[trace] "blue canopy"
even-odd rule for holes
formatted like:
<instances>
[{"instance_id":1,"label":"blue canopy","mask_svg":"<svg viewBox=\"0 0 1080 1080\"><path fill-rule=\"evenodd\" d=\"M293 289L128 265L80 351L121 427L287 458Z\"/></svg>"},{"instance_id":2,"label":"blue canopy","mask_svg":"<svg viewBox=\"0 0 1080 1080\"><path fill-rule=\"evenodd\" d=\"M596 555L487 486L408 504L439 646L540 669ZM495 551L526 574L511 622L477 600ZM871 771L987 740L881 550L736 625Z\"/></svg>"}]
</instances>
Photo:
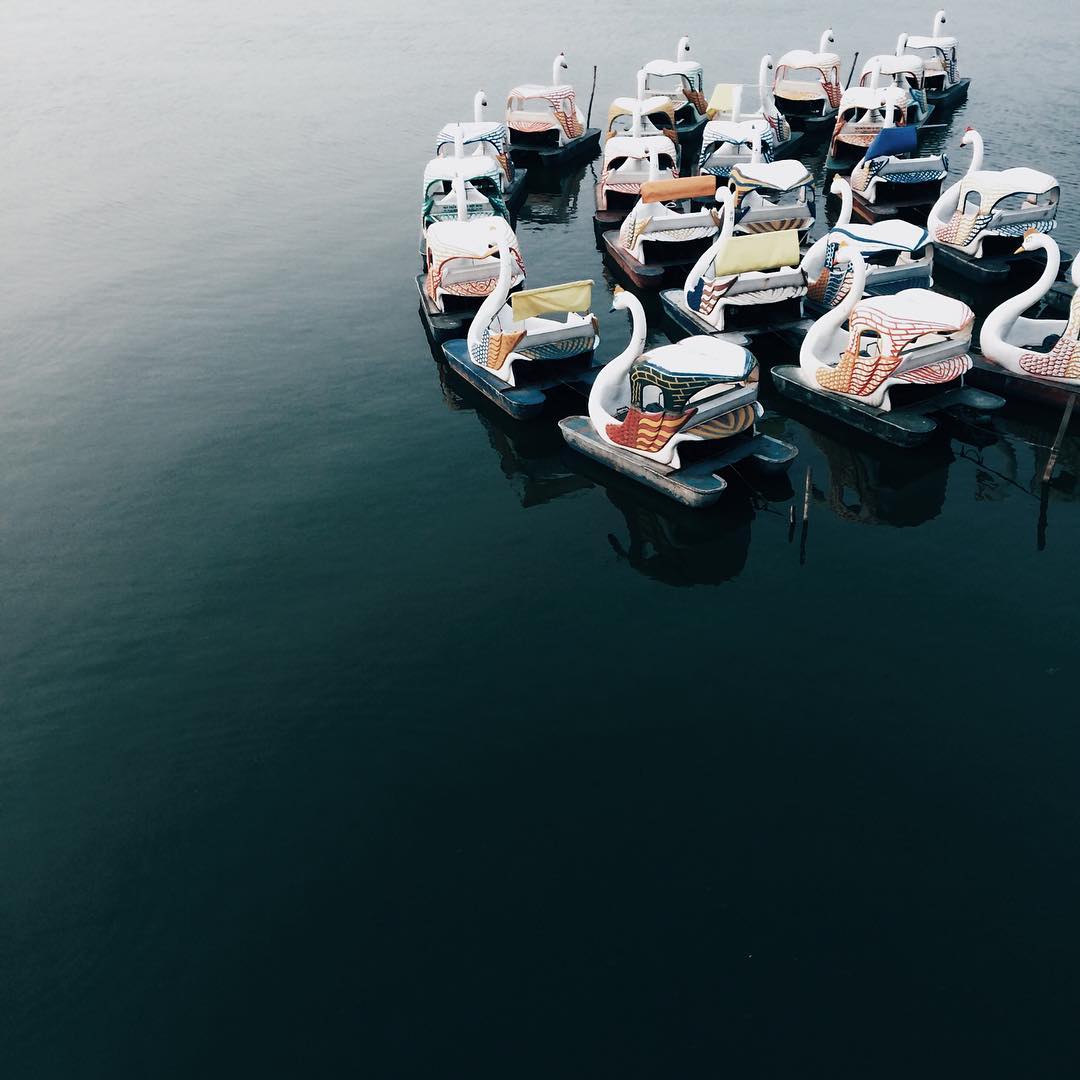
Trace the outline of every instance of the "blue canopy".
<instances>
[{"instance_id":1,"label":"blue canopy","mask_svg":"<svg viewBox=\"0 0 1080 1080\"><path fill-rule=\"evenodd\" d=\"M878 157L911 153L917 149L918 143L918 129L912 125L904 126L883 128L868 147L865 154L865 160L871 160Z\"/></svg>"}]
</instances>

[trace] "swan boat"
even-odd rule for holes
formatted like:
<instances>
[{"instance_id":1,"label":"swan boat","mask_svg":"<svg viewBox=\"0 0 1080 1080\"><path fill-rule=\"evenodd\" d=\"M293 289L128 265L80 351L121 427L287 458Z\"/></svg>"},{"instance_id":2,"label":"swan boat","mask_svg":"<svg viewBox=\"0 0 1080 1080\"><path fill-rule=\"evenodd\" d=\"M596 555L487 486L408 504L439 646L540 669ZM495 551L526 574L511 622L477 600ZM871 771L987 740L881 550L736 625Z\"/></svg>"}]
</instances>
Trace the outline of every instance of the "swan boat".
<instances>
[{"instance_id":1,"label":"swan boat","mask_svg":"<svg viewBox=\"0 0 1080 1080\"><path fill-rule=\"evenodd\" d=\"M643 107L650 105L650 100L617 99L616 105L623 101L631 107L631 127L628 133L610 135L604 145L601 175L596 187L596 211L594 215L594 231L599 244L604 232L619 226L638 200L642 184L651 179L671 179L679 177L676 144L671 137L647 126Z\"/></svg>"},{"instance_id":2,"label":"swan boat","mask_svg":"<svg viewBox=\"0 0 1080 1080\"><path fill-rule=\"evenodd\" d=\"M639 200L627 215L619 229L606 232L602 238L607 255L634 285L643 289L658 289L668 273L682 270L695 260L718 230L715 208L711 207L695 209L692 200L715 192L715 177L705 176L670 179L651 179L641 186Z\"/></svg>"},{"instance_id":3,"label":"swan boat","mask_svg":"<svg viewBox=\"0 0 1080 1080\"><path fill-rule=\"evenodd\" d=\"M676 124L676 105L669 97L661 95L648 96L645 89L646 77L643 69L637 72L637 97L619 97L613 100L608 111L605 141L617 135L624 134L667 135L677 148L679 142Z\"/></svg>"},{"instance_id":4,"label":"swan boat","mask_svg":"<svg viewBox=\"0 0 1080 1080\"><path fill-rule=\"evenodd\" d=\"M805 143L818 142L827 138L832 130L843 90L841 84L840 57L827 48L835 42L832 29L828 27L821 36L818 51L793 50L781 55L776 65L773 86L773 95L777 108L793 130L803 132Z\"/></svg>"},{"instance_id":5,"label":"swan boat","mask_svg":"<svg viewBox=\"0 0 1080 1080\"><path fill-rule=\"evenodd\" d=\"M519 418L533 417L545 407L548 393L554 388L569 387L586 393L598 368L594 366L594 351L599 344L598 321L590 311L592 281L583 280L511 294L513 256L506 231L491 223L489 243L498 250L498 281L472 319L466 337L443 342L443 355L454 371L511 416Z\"/></svg>"},{"instance_id":6,"label":"swan boat","mask_svg":"<svg viewBox=\"0 0 1080 1080\"><path fill-rule=\"evenodd\" d=\"M807 290L807 274L802 263L799 231L795 228L737 235L735 231L735 194L729 186L716 194L723 207L719 236L690 269L681 288L662 291L661 304L674 335L724 335L731 340L746 341L746 336L794 327L804 328L802 302Z\"/></svg>"},{"instance_id":7,"label":"swan boat","mask_svg":"<svg viewBox=\"0 0 1080 1080\"><path fill-rule=\"evenodd\" d=\"M815 242L805 256L804 265L808 278L805 306L808 313L819 315L833 307L847 296L852 283L853 267L850 261L837 261L837 255L842 245L855 247L868 265L864 292L869 295L884 295L910 288L928 288L932 286L933 244L926 229L908 221L892 220L869 224L851 224L853 202L850 184L837 174L831 180L831 191L842 199L841 211L830 231Z\"/></svg>"},{"instance_id":8,"label":"swan boat","mask_svg":"<svg viewBox=\"0 0 1080 1080\"><path fill-rule=\"evenodd\" d=\"M930 437L937 425L931 414L962 407L986 411L1002 407L1003 398L962 385L963 375L973 366L969 352L975 313L959 300L923 289L911 289L891 295L863 298L868 266L856 247L845 246L836 259L853 263L853 277L847 296L815 322L802 341L798 366L778 366L771 371L775 385L785 395L874 436L901 446L917 445ZM894 409L890 395L896 387L936 388Z\"/></svg>"},{"instance_id":9,"label":"swan boat","mask_svg":"<svg viewBox=\"0 0 1080 1080\"><path fill-rule=\"evenodd\" d=\"M755 431L756 420L764 413L758 401L758 364L752 353L742 345L707 337L692 337L671 345L646 350L647 321L641 301L632 293L617 288L613 303L616 309L629 309L632 317L632 337L626 349L602 368L593 382L588 399L588 416L567 416L559 425L566 442L574 449L688 506L699 507L715 502L728 486L718 470L749 459L769 472L787 469L797 454L795 447Z\"/></svg>"},{"instance_id":10,"label":"swan boat","mask_svg":"<svg viewBox=\"0 0 1080 1080\"><path fill-rule=\"evenodd\" d=\"M957 59L958 38L941 33L946 23L946 14L943 9L934 14L931 37L907 36L906 48L923 59L926 76L925 83L928 102L941 109L951 109L965 101L968 95L970 79L960 77Z\"/></svg>"},{"instance_id":11,"label":"swan boat","mask_svg":"<svg viewBox=\"0 0 1080 1080\"><path fill-rule=\"evenodd\" d=\"M755 138L760 139L762 157L767 161L794 157L802 143L803 132L794 131L777 108L772 89L773 59L765 54L759 66L758 91L762 107L754 111L743 112L743 103L747 88L740 84L717 84L708 103L709 120L703 131L696 171L726 179L734 165L748 163L753 159Z\"/></svg>"},{"instance_id":12,"label":"swan boat","mask_svg":"<svg viewBox=\"0 0 1080 1080\"><path fill-rule=\"evenodd\" d=\"M1046 261L1042 274L1029 288L1005 301L985 317L980 333L980 356L975 357L975 378L983 385L1003 389L1008 393L1049 403L1059 403L1068 393L1080 393L1080 292L1074 292L1067 319L1028 318L1024 315L1045 297L1058 277L1061 254L1054 238L1032 229L1023 238L1022 249L1029 253L1044 252ZM1080 285L1080 260L1074 260L1070 275L1072 285Z\"/></svg>"},{"instance_id":13,"label":"swan boat","mask_svg":"<svg viewBox=\"0 0 1080 1080\"><path fill-rule=\"evenodd\" d=\"M1025 249L1018 254L1013 251L1016 241L1032 228L1047 233L1055 230L1060 188L1057 180L1051 175L1025 167L986 171L982 167L984 152L983 141L978 131L968 127L961 141L961 146L972 146L972 159L965 175L941 194L929 213L928 228L935 242L940 265L959 275L985 284L1004 283L1011 277L1031 279L1038 275L1040 260Z\"/></svg>"},{"instance_id":14,"label":"swan boat","mask_svg":"<svg viewBox=\"0 0 1080 1080\"><path fill-rule=\"evenodd\" d=\"M904 123L920 127L928 122L934 107L928 103L925 87L925 73L922 58L906 51L907 34L900 34L897 42L895 53L891 55L885 54L873 56L866 61L860 74L859 87L893 86L904 94L906 106ZM889 80L882 84L882 79Z\"/></svg>"},{"instance_id":15,"label":"swan boat","mask_svg":"<svg viewBox=\"0 0 1080 1080\"><path fill-rule=\"evenodd\" d=\"M733 166L727 184L733 195L733 227L736 235L795 230L800 234L800 242L804 242L815 221L816 199L814 177L801 162L794 160L768 162L754 160L747 164Z\"/></svg>"},{"instance_id":16,"label":"swan boat","mask_svg":"<svg viewBox=\"0 0 1080 1080\"><path fill-rule=\"evenodd\" d=\"M527 192L527 170L515 168L510 151L510 134L506 124L485 119L485 110L488 104L485 91L481 90L474 95L474 113L472 122L446 124L439 132L436 142L436 157L453 157L462 154L493 158L499 165L502 198L511 214L515 213L525 199Z\"/></svg>"},{"instance_id":17,"label":"swan boat","mask_svg":"<svg viewBox=\"0 0 1080 1080\"><path fill-rule=\"evenodd\" d=\"M682 36L677 44L675 61L659 59L644 64L644 95L662 95L673 105L677 134L681 144L693 147L699 142L701 131L706 122L707 103L704 94L704 79L702 65L691 58L691 44L688 36Z\"/></svg>"},{"instance_id":18,"label":"swan boat","mask_svg":"<svg viewBox=\"0 0 1080 1080\"><path fill-rule=\"evenodd\" d=\"M511 155L515 163L547 169L561 169L593 158L598 151L601 132L596 128L586 128L586 121L578 107L574 87L561 81L562 73L568 69L565 53L560 53L553 62L551 85L524 84L513 88L507 96L506 123L511 135Z\"/></svg>"},{"instance_id":19,"label":"swan boat","mask_svg":"<svg viewBox=\"0 0 1080 1080\"><path fill-rule=\"evenodd\" d=\"M510 289L520 286L525 276L525 266L516 236L508 221L502 217L467 217L464 185L458 178L454 183L458 212L457 219L433 221L426 230L425 270L417 278L421 314L429 338L437 344L453 337L461 337L477 309L488 295L498 287L502 267L496 266L503 240L509 253Z\"/></svg>"}]
</instances>

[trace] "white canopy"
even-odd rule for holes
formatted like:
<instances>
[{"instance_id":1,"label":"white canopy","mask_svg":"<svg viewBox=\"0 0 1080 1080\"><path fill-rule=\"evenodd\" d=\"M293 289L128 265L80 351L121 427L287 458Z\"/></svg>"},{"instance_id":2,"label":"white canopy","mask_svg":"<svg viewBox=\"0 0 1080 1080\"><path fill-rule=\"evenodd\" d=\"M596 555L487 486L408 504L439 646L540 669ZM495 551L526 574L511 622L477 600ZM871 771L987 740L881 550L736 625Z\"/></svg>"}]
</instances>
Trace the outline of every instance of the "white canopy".
<instances>
[{"instance_id":1,"label":"white canopy","mask_svg":"<svg viewBox=\"0 0 1080 1080\"><path fill-rule=\"evenodd\" d=\"M1016 194L1026 194L1043 195L1058 187L1058 181L1051 175L1025 167L1016 167L998 171L992 170L983 170L967 174L961 179L965 190L980 189L999 191L1007 190Z\"/></svg>"},{"instance_id":2,"label":"white canopy","mask_svg":"<svg viewBox=\"0 0 1080 1080\"><path fill-rule=\"evenodd\" d=\"M790 51L782 55L777 64L777 69L784 67L795 69L808 68L814 68L826 72L834 68L839 68L841 62L838 54L828 53L815 53L802 49Z\"/></svg>"},{"instance_id":3,"label":"white canopy","mask_svg":"<svg viewBox=\"0 0 1080 1080\"><path fill-rule=\"evenodd\" d=\"M501 169L498 161L491 157L477 155L459 158L446 156L434 158L427 163L424 170L424 186L436 181L452 181L459 177L464 181L470 181L479 177L490 177L498 183L501 176Z\"/></svg>"},{"instance_id":4,"label":"white canopy","mask_svg":"<svg viewBox=\"0 0 1080 1080\"><path fill-rule=\"evenodd\" d=\"M653 112L666 110L670 105L670 98L663 96L651 96L640 101L636 98L626 97L620 97L613 100L609 111L620 110L626 113L632 114L636 108L640 108L643 117Z\"/></svg>"},{"instance_id":5,"label":"white canopy","mask_svg":"<svg viewBox=\"0 0 1080 1080\"><path fill-rule=\"evenodd\" d=\"M871 57L864 65L861 72L862 77L869 75L876 65L880 65L880 72L882 76L891 77L898 74L911 74L918 78L922 76L924 69L923 58L910 54L900 56L890 55L879 55Z\"/></svg>"},{"instance_id":6,"label":"white canopy","mask_svg":"<svg viewBox=\"0 0 1080 1080\"><path fill-rule=\"evenodd\" d=\"M782 190L788 190L798 186L813 185L813 177L802 163L796 160L782 160L773 162L740 163L737 167L740 176L746 180Z\"/></svg>"},{"instance_id":7,"label":"white canopy","mask_svg":"<svg viewBox=\"0 0 1080 1080\"><path fill-rule=\"evenodd\" d=\"M840 109L856 108L865 109L884 109L890 106L903 106L908 95L892 86L875 87L865 86L854 86L845 90L841 98Z\"/></svg>"},{"instance_id":8,"label":"white canopy","mask_svg":"<svg viewBox=\"0 0 1080 1080\"><path fill-rule=\"evenodd\" d=\"M913 36L909 36L907 40L907 47L913 49L935 48L944 50L958 46L958 39L953 36L931 37Z\"/></svg>"},{"instance_id":9,"label":"white canopy","mask_svg":"<svg viewBox=\"0 0 1080 1080\"><path fill-rule=\"evenodd\" d=\"M619 158L644 159L647 150L656 156L663 154L673 159L675 151L673 143L667 136L658 134L638 136L619 134L611 137L604 146L604 164Z\"/></svg>"},{"instance_id":10,"label":"white canopy","mask_svg":"<svg viewBox=\"0 0 1080 1080\"><path fill-rule=\"evenodd\" d=\"M644 70L647 75L654 75L659 77L684 76L691 78L700 75L703 71L702 65L698 62L693 60L683 61L674 61L659 59L645 63Z\"/></svg>"}]
</instances>

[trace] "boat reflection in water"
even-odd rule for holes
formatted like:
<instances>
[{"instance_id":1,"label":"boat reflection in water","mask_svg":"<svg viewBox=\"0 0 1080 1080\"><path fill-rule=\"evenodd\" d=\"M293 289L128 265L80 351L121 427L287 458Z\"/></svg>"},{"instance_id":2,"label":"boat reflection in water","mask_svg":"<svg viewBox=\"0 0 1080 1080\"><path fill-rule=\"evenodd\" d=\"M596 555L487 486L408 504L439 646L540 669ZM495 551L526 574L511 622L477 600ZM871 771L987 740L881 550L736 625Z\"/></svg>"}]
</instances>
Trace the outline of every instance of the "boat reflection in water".
<instances>
[{"instance_id":1,"label":"boat reflection in water","mask_svg":"<svg viewBox=\"0 0 1080 1080\"><path fill-rule=\"evenodd\" d=\"M523 423L510 418L452 372L445 364L437 363L436 367L444 400L453 411L474 411L498 457L500 469L516 490L522 507L527 508L547 503L568 494L588 489L594 486L592 482L572 469L564 451L564 443L556 426L548 423Z\"/></svg>"},{"instance_id":2,"label":"boat reflection in water","mask_svg":"<svg viewBox=\"0 0 1080 1080\"><path fill-rule=\"evenodd\" d=\"M583 166L567 174L530 170L528 196L518 213L519 224L540 224L567 223L577 217L581 190L588 166ZM591 205L587 210L591 217L592 210Z\"/></svg>"}]
</instances>

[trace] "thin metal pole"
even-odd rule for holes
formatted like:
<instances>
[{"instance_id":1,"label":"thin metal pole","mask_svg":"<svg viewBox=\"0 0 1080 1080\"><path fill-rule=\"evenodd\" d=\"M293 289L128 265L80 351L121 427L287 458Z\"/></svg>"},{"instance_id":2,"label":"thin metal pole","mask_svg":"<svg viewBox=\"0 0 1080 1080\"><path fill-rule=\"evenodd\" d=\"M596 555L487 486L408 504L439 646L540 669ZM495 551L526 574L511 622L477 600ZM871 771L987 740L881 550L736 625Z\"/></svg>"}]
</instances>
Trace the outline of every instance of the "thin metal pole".
<instances>
[{"instance_id":1,"label":"thin metal pole","mask_svg":"<svg viewBox=\"0 0 1080 1080\"><path fill-rule=\"evenodd\" d=\"M1067 402L1043 475L1043 483L1049 483L1072 413L1076 398L1075 394L1070 393Z\"/></svg>"},{"instance_id":2,"label":"thin metal pole","mask_svg":"<svg viewBox=\"0 0 1080 1080\"><path fill-rule=\"evenodd\" d=\"M587 121L586 126L587 128L591 126L591 111L595 92L597 73L597 65L594 65L593 72L592 85L587 112Z\"/></svg>"},{"instance_id":3,"label":"thin metal pole","mask_svg":"<svg viewBox=\"0 0 1080 1080\"><path fill-rule=\"evenodd\" d=\"M845 85L845 90L849 87L859 55L859 51L855 52L851 67L847 81Z\"/></svg>"}]
</instances>

